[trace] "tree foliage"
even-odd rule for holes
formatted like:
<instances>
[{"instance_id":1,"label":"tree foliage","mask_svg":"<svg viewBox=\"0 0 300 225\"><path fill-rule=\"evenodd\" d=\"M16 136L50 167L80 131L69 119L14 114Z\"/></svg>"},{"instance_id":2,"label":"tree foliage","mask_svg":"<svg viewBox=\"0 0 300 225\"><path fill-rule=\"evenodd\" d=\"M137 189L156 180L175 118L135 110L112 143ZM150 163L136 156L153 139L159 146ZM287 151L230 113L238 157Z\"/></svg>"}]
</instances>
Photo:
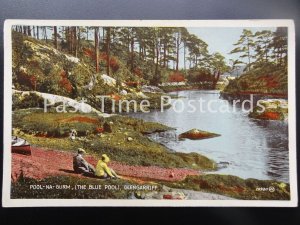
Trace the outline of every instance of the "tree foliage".
<instances>
[{"instance_id":1,"label":"tree foliage","mask_svg":"<svg viewBox=\"0 0 300 225\"><path fill-rule=\"evenodd\" d=\"M236 60L233 64L235 66L239 64L246 64L246 68L249 72L252 67L260 67L266 64L273 64L279 66L286 66L287 60L287 28L283 27L278 27L275 32L269 30L265 30L257 31L254 35L250 30L244 29L241 35L239 40L234 44L235 48L229 54L238 54L241 60ZM242 60L246 59L246 61Z\"/></svg>"}]
</instances>

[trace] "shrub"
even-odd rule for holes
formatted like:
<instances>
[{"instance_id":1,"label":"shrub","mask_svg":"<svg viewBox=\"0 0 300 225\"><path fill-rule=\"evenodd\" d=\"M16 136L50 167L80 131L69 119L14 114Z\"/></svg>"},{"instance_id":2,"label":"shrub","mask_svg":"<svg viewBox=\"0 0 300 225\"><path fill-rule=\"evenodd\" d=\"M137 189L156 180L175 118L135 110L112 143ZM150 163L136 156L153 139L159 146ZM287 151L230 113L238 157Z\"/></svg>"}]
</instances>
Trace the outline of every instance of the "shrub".
<instances>
[{"instance_id":1,"label":"shrub","mask_svg":"<svg viewBox=\"0 0 300 225\"><path fill-rule=\"evenodd\" d=\"M12 108L14 110L19 109L34 108L38 107L39 108L43 108L44 106L44 100L43 98L39 96L34 93L30 93L29 95L25 95L24 97L20 96L21 95L14 94L12 98L13 103Z\"/></svg>"},{"instance_id":2,"label":"shrub","mask_svg":"<svg viewBox=\"0 0 300 225\"><path fill-rule=\"evenodd\" d=\"M173 72L175 73L171 73L169 76L169 82L180 82L185 81L184 75L182 73L178 72Z\"/></svg>"}]
</instances>

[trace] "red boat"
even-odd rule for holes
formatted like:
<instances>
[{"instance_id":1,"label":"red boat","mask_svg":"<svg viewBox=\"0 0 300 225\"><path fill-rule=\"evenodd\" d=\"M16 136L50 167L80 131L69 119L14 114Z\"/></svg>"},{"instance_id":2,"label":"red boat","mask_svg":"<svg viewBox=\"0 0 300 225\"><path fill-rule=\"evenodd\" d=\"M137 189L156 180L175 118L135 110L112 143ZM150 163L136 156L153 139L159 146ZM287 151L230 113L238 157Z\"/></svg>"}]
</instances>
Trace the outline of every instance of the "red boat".
<instances>
[{"instance_id":1,"label":"red boat","mask_svg":"<svg viewBox=\"0 0 300 225\"><path fill-rule=\"evenodd\" d=\"M27 155L31 155L31 147L28 141L25 140L21 138L14 136L12 136L11 151L14 153L24 154Z\"/></svg>"}]
</instances>

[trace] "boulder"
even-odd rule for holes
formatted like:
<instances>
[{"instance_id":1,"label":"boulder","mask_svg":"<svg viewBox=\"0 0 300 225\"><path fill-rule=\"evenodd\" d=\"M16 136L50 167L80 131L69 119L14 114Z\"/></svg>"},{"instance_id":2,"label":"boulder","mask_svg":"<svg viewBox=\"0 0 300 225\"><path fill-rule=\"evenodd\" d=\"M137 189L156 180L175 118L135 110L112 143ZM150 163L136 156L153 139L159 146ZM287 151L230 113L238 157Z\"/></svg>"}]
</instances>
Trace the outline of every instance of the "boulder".
<instances>
[{"instance_id":1,"label":"boulder","mask_svg":"<svg viewBox=\"0 0 300 225\"><path fill-rule=\"evenodd\" d=\"M141 91L145 93L164 93L164 91L158 87L154 86L150 86L144 85L141 87Z\"/></svg>"},{"instance_id":2,"label":"boulder","mask_svg":"<svg viewBox=\"0 0 300 225\"><path fill-rule=\"evenodd\" d=\"M132 137L128 137L127 139L129 142L133 141L133 138Z\"/></svg>"},{"instance_id":3,"label":"boulder","mask_svg":"<svg viewBox=\"0 0 300 225\"><path fill-rule=\"evenodd\" d=\"M120 93L120 95L127 95L128 94L126 90L121 90Z\"/></svg>"},{"instance_id":4,"label":"boulder","mask_svg":"<svg viewBox=\"0 0 300 225\"><path fill-rule=\"evenodd\" d=\"M249 114L249 117L257 119L268 120L287 120L288 118L288 101L284 99L267 99L263 100L259 100L259 104L264 107L264 111L261 107L256 106L253 110L254 111Z\"/></svg>"},{"instance_id":5,"label":"boulder","mask_svg":"<svg viewBox=\"0 0 300 225\"><path fill-rule=\"evenodd\" d=\"M116 86L116 80L113 78L105 74L102 74L101 77L102 81L103 79L104 84L109 85L107 86L112 86L112 87Z\"/></svg>"},{"instance_id":6,"label":"boulder","mask_svg":"<svg viewBox=\"0 0 300 225\"><path fill-rule=\"evenodd\" d=\"M183 139L187 138L192 140L196 140L210 138L220 136L219 134L212 133L204 131L197 129L192 129L179 135L179 139Z\"/></svg>"},{"instance_id":7,"label":"boulder","mask_svg":"<svg viewBox=\"0 0 300 225\"><path fill-rule=\"evenodd\" d=\"M143 92L136 92L136 96L139 98L145 99L149 99L148 95L147 97Z\"/></svg>"}]
</instances>

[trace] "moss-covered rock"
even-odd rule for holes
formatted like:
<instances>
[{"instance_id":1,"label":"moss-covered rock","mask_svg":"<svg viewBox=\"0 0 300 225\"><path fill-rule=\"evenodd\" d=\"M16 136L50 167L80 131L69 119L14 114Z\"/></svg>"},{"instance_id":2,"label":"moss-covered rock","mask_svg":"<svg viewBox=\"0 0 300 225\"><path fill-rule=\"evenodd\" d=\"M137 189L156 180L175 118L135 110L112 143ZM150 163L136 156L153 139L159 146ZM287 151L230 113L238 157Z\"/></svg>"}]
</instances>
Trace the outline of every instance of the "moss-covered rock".
<instances>
[{"instance_id":1,"label":"moss-covered rock","mask_svg":"<svg viewBox=\"0 0 300 225\"><path fill-rule=\"evenodd\" d=\"M288 104L287 100L283 99L269 99L267 100L260 100L259 102L260 106L256 106L253 110L254 111L249 114L250 117L258 119L271 120L286 120L288 117Z\"/></svg>"}]
</instances>

